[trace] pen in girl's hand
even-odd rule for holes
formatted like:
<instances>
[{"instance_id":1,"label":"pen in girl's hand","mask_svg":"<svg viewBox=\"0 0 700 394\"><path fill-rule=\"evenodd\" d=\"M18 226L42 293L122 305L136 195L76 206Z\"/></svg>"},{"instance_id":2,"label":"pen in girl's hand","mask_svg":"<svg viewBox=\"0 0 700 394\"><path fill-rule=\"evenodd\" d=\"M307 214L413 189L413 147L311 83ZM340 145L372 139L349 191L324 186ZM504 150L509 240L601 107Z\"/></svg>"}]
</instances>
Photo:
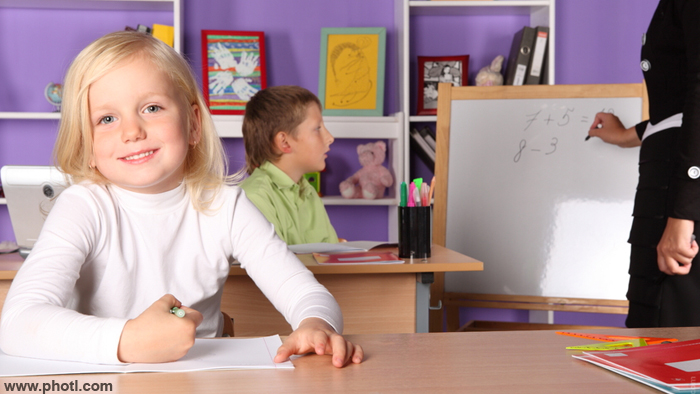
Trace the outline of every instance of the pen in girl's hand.
<instances>
[{"instance_id":1,"label":"pen in girl's hand","mask_svg":"<svg viewBox=\"0 0 700 394\"><path fill-rule=\"evenodd\" d=\"M170 311L170 313L174 314L178 317L182 318L185 316L185 312L184 310L177 307L173 307Z\"/></svg>"}]
</instances>

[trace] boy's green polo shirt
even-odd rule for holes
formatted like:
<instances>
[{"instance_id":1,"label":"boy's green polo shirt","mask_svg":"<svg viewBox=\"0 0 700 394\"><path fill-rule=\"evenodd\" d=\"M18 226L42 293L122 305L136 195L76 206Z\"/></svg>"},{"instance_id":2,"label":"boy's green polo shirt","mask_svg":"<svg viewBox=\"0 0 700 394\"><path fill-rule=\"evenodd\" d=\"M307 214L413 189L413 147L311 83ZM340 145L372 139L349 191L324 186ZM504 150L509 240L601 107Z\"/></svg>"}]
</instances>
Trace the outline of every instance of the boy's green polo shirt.
<instances>
[{"instance_id":1,"label":"boy's green polo shirt","mask_svg":"<svg viewBox=\"0 0 700 394\"><path fill-rule=\"evenodd\" d=\"M326 242L337 243L338 239L336 232L331 224L324 206L316 191L303 176L299 183L294 183L289 176L270 162L265 162L240 184L247 196L273 225L279 237L290 245L296 244Z\"/></svg>"}]
</instances>

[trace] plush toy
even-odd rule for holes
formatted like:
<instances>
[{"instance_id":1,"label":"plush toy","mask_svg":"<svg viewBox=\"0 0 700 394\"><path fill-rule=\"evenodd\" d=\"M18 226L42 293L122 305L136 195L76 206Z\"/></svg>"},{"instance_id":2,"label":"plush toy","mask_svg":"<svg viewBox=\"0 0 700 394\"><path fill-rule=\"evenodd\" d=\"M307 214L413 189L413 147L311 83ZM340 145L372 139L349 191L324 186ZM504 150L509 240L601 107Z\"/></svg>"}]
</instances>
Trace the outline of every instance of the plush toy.
<instances>
[{"instance_id":1,"label":"plush toy","mask_svg":"<svg viewBox=\"0 0 700 394\"><path fill-rule=\"evenodd\" d=\"M382 166L386 156L386 144L382 141L375 142L357 146L358 158L363 167L353 175L339 184L341 195L345 198L355 198L374 199L383 198L385 189L393 184L393 178L388 169Z\"/></svg>"},{"instance_id":2,"label":"plush toy","mask_svg":"<svg viewBox=\"0 0 700 394\"><path fill-rule=\"evenodd\" d=\"M503 77L501 73L502 66L504 59L503 55L498 55L491 63L490 65L482 68L478 73L475 81L477 86L498 86L503 85Z\"/></svg>"}]
</instances>

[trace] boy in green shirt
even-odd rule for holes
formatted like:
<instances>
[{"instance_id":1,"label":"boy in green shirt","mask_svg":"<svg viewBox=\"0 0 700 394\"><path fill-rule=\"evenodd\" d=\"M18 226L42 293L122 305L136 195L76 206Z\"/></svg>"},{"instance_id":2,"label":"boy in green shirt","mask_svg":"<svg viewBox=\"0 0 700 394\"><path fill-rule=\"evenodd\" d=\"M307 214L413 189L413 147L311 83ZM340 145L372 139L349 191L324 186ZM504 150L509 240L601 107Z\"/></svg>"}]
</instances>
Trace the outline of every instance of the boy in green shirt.
<instances>
[{"instance_id":1,"label":"boy in green shirt","mask_svg":"<svg viewBox=\"0 0 700 394\"><path fill-rule=\"evenodd\" d=\"M337 243L338 239L319 196L303 175L310 172L322 171L325 167L325 157L334 138L325 127L321 113L321 104L317 97L306 89L295 86L277 86L262 90L255 94L247 104L242 127L246 156L247 173L251 175L240 184L247 196L273 225L279 237L289 244L326 242Z\"/></svg>"}]
</instances>

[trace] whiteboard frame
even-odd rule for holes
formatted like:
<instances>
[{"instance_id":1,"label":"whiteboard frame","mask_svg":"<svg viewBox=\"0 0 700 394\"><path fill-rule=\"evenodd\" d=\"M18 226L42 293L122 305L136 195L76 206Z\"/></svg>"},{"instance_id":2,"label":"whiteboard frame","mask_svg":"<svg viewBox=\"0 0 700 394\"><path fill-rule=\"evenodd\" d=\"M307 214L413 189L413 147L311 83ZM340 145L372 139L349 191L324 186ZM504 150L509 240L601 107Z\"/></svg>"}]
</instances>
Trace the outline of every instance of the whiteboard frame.
<instances>
[{"instance_id":1,"label":"whiteboard frame","mask_svg":"<svg viewBox=\"0 0 700 394\"><path fill-rule=\"evenodd\" d=\"M434 195L433 222L433 242L438 245L446 246L447 197L449 178L449 150L452 102L458 100L534 99L561 98L629 98L642 97L642 119L648 119L648 101L645 83L631 84L556 85L538 85L477 87L471 86L455 87L448 83L440 83L438 93L438 112L436 130L436 150L435 173L436 184ZM441 303L445 300L444 283L444 274L435 273L435 281L431 289L431 301ZM431 331L442 331L442 313L431 313ZM448 309L448 318L459 309L454 306L449 307L449 299L444 303ZM607 312L593 308L587 312ZM610 300L600 300L602 304L608 305ZM587 303L596 303L595 300L586 300ZM451 298L455 298L455 294L451 292ZM559 306L556 310L563 310ZM627 301L614 301L618 303Z\"/></svg>"}]
</instances>

